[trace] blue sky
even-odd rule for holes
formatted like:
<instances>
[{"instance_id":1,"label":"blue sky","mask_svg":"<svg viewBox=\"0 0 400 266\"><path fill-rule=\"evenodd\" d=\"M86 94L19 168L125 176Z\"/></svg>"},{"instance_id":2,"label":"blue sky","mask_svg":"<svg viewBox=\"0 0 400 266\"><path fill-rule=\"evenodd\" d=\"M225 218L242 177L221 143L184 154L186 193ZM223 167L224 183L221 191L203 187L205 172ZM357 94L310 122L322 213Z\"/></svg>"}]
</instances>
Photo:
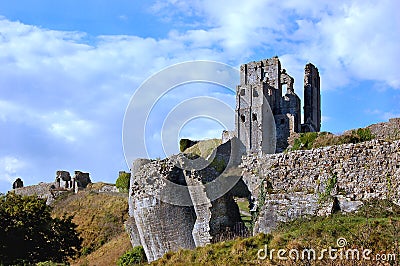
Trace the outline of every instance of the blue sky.
<instances>
[{"instance_id":1,"label":"blue sky","mask_svg":"<svg viewBox=\"0 0 400 266\"><path fill-rule=\"evenodd\" d=\"M322 81L322 98L323 130L337 133L400 116L400 79L399 75L400 41L399 1L375 0L302 1L298 0L278 1L195 0L189 1L174 0L158 1L85 1L15 0L0 2L0 192L10 190L12 181L21 176L26 185L54 181L55 170L64 169L69 171L80 170L90 172L93 181L114 182L119 170L129 170L124 158L121 136L124 112L134 91L150 76L169 65L189 60L212 60L238 66L242 63L278 55L283 65L295 79L295 90L302 98L303 68L308 61L319 67ZM160 102L154 117L185 99L204 94L222 99L234 108L233 94L221 89L194 86L178 89ZM213 137L223 128L218 123L204 120L190 122L182 129L181 136Z\"/></svg>"}]
</instances>

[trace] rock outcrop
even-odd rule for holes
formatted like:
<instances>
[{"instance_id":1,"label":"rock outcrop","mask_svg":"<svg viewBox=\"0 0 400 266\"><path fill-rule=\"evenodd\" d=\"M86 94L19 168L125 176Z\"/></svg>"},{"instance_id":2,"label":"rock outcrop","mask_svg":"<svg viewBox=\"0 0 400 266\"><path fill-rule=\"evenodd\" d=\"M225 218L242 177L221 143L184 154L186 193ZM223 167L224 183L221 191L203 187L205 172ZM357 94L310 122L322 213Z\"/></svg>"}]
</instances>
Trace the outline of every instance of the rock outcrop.
<instances>
[{"instance_id":1,"label":"rock outcrop","mask_svg":"<svg viewBox=\"0 0 400 266\"><path fill-rule=\"evenodd\" d=\"M234 200L232 190L240 176L232 170L226 172L225 176L221 175L228 166L235 170L235 161L230 159L231 141L218 147L212 160L208 161L200 157L188 159L191 155L180 154L163 160L156 160L152 161L141 159L135 161L132 170L129 205L129 214L131 218L125 225L131 234L132 245L137 245L138 236L132 235L136 230L143 246L149 261L157 259L170 250L189 249L216 241L227 232L234 234L237 228L244 228L237 205Z\"/></svg>"}]
</instances>

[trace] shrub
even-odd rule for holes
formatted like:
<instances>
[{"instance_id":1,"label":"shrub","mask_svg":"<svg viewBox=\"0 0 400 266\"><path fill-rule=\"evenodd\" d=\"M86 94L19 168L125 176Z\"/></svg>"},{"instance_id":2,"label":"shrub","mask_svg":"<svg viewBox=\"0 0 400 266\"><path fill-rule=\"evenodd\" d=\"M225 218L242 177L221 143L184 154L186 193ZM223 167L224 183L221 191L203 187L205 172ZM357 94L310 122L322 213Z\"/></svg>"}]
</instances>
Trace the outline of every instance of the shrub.
<instances>
[{"instance_id":1,"label":"shrub","mask_svg":"<svg viewBox=\"0 0 400 266\"><path fill-rule=\"evenodd\" d=\"M142 263L147 262L147 260L146 255L142 246L137 246L135 247L129 251L128 251L118 259L117 264L119 266L126 266L138 264Z\"/></svg>"},{"instance_id":2,"label":"shrub","mask_svg":"<svg viewBox=\"0 0 400 266\"><path fill-rule=\"evenodd\" d=\"M226 167L226 163L224 159L222 158L216 158L218 157L214 158L214 159L210 165L210 166L214 167L214 168L218 173L222 173L225 169Z\"/></svg>"},{"instance_id":3,"label":"shrub","mask_svg":"<svg viewBox=\"0 0 400 266\"><path fill-rule=\"evenodd\" d=\"M356 133L359 138L360 142L367 141L369 141L375 138L375 137L371 132L369 128L364 128L366 129L360 128L356 131Z\"/></svg>"},{"instance_id":4,"label":"shrub","mask_svg":"<svg viewBox=\"0 0 400 266\"><path fill-rule=\"evenodd\" d=\"M77 256L81 247L82 240L76 230L76 226L72 221L72 216L64 216L61 218L51 218L51 208L47 206L45 200L39 199L35 196L21 196L13 193L9 193L0 197L0 265L19 264L31 264L43 261L64 262L69 258Z\"/></svg>"},{"instance_id":5,"label":"shrub","mask_svg":"<svg viewBox=\"0 0 400 266\"><path fill-rule=\"evenodd\" d=\"M294 144L292 150L304 150L311 149L315 140L318 136L318 133L316 132L309 132L305 133L301 133L299 138L295 139Z\"/></svg>"},{"instance_id":6,"label":"shrub","mask_svg":"<svg viewBox=\"0 0 400 266\"><path fill-rule=\"evenodd\" d=\"M323 132L319 133L315 132L301 133L299 138L295 138L293 146L291 149L292 151L297 150L308 150L308 149L324 147L328 146L346 144L352 143L354 144L366 141L369 141L375 138L375 137L368 128L359 128L361 129L354 130L349 133L346 133L342 135L336 136L331 133L327 132Z\"/></svg>"},{"instance_id":7,"label":"shrub","mask_svg":"<svg viewBox=\"0 0 400 266\"><path fill-rule=\"evenodd\" d=\"M116 186L121 192L125 192L129 191L130 181L131 174L129 173L124 172L120 172L119 175L118 179L116 181Z\"/></svg>"},{"instance_id":8,"label":"shrub","mask_svg":"<svg viewBox=\"0 0 400 266\"><path fill-rule=\"evenodd\" d=\"M181 139L179 143L180 147L180 151L183 152L188 148L196 144L197 143L199 142L197 141L193 141L189 139Z\"/></svg>"}]
</instances>

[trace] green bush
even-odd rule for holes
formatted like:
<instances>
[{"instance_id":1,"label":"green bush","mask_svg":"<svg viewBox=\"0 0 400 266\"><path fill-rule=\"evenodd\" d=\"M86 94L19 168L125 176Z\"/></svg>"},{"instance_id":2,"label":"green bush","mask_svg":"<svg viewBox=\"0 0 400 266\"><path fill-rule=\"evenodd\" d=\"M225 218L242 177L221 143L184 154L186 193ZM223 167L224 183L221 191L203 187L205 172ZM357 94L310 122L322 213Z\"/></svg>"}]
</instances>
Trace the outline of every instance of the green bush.
<instances>
[{"instance_id":1,"label":"green bush","mask_svg":"<svg viewBox=\"0 0 400 266\"><path fill-rule=\"evenodd\" d=\"M129 251L128 251L118 259L117 264L119 266L126 266L144 263L145 262L147 262L147 259L144 250L142 246L137 246L135 247Z\"/></svg>"},{"instance_id":2,"label":"green bush","mask_svg":"<svg viewBox=\"0 0 400 266\"><path fill-rule=\"evenodd\" d=\"M181 139L179 143L180 147L180 152L183 152L188 148L196 144L197 143L199 142L197 141L193 141L189 139Z\"/></svg>"},{"instance_id":3,"label":"green bush","mask_svg":"<svg viewBox=\"0 0 400 266\"><path fill-rule=\"evenodd\" d=\"M367 141L369 141L375 138L375 136L371 133L370 129L366 128L367 129L359 128L356 132L356 133L359 138L360 142Z\"/></svg>"},{"instance_id":4,"label":"green bush","mask_svg":"<svg viewBox=\"0 0 400 266\"><path fill-rule=\"evenodd\" d=\"M57 263L50 261L46 261L44 262L40 262L35 265L38 266L63 266L68 265L70 264L62 263Z\"/></svg>"},{"instance_id":5,"label":"green bush","mask_svg":"<svg viewBox=\"0 0 400 266\"><path fill-rule=\"evenodd\" d=\"M72 216L64 216L61 218L51 218L51 208L47 205L45 200L39 199L35 196L22 196L11 193L7 193L9 194L0 196L0 265L9 265L20 264L29 265L35 263L46 261L59 262L66 262L69 258L73 258L78 255L81 248L82 240L76 230L77 226L72 221Z\"/></svg>"},{"instance_id":6,"label":"green bush","mask_svg":"<svg viewBox=\"0 0 400 266\"><path fill-rule=\"evenodd\" d=\"M130 181L131 174L129 173L124 172L120 172L118 179L116 181L116 186L121 192L125 192L129 191Z\"/></svg>"},{"instance_id":7,"label":"green bush","mask_svg":"<svg viewBox=\"0 0 400 266\"><path fill-rule=\"evenodd\" d=\"M346 144L352 143L354 144L366 141L369 141L375 138L375 137L368 128L359 128L361 129L354 130L349 133L337 136L327 132L323 132L319 133L315 132L301 133L299 138L295 139L292 147L290 150L294 151L295 150L308 150L314 148L324 147L328 146Z\"/></svg>"},{"instance_id":8,"label":"green bush","mask_svg":"<svg viewBox=\"0 0 400 266\"><path fill-rule=\"evenodd\" d=\"M218 173L222 173L225 169L227 164L226 163L224 159L222 158L216 158L218 157L214 158L214 159L210 165L210 166L214 167L214 168Z\"/></svg>"},{"instance_id":9,"label":"green bush","mask_svg":"<svg viewBox=\"0 0 400 266\"><path fill-rule=\"evenodd\" d=\"M307 150L312 148L315 140L318 136L318 133L316 132L308 132L306 133L301 133L299 138L295 139L294 144L292 148L292 150Z\"/></svg>"}]
</instances>

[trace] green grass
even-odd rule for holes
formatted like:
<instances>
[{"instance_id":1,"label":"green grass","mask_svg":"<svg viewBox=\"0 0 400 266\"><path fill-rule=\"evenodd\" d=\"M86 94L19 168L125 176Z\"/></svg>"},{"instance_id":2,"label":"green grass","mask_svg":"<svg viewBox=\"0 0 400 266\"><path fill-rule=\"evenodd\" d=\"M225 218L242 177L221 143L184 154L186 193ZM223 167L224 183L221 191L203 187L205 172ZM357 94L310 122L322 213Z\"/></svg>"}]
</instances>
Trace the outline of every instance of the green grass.
<instances>
[{"instance_id":1,"label":"green grass","mask_svg":"<svg viewBox=\"0 0 400 266\"><path fill-rule=\"evenodd\" d=\"M358 143L371 140L375 138L375 137L368 128L361 128L352 131L342 135L335 135L331 133L327 132L319 132L321 133L313 132L301 133L298 138L295 139L292 146L289 150L293 151L296 150L307 150L315 148L352 143Z\"/></svg>"},{"instance_id":2,"label":"green grass","mask_svg":"<svg viewBox=\"0 0 400 266\"><path fill-rule=\"evenodd\" d=\"M210 155L212 154L213 150L217 148L223 142L219 139L211 139L207 140L204 140L199 142L192 146L188 148L183 152L186 154L194 154L204 158L206 158Z\"/></svg>"},{"instance_id":3,"label":"green grass","mask_svg":"<svg viewBox=\"0 0 400 266\"><path fill-rule=\"evenodd\" d=\"M240 211L241 218L247 228L250 229L252 226L252 220L249 207L249 203L247 199L241 198L237 198L236 201Z\"/></svg>"}]
</instances>

